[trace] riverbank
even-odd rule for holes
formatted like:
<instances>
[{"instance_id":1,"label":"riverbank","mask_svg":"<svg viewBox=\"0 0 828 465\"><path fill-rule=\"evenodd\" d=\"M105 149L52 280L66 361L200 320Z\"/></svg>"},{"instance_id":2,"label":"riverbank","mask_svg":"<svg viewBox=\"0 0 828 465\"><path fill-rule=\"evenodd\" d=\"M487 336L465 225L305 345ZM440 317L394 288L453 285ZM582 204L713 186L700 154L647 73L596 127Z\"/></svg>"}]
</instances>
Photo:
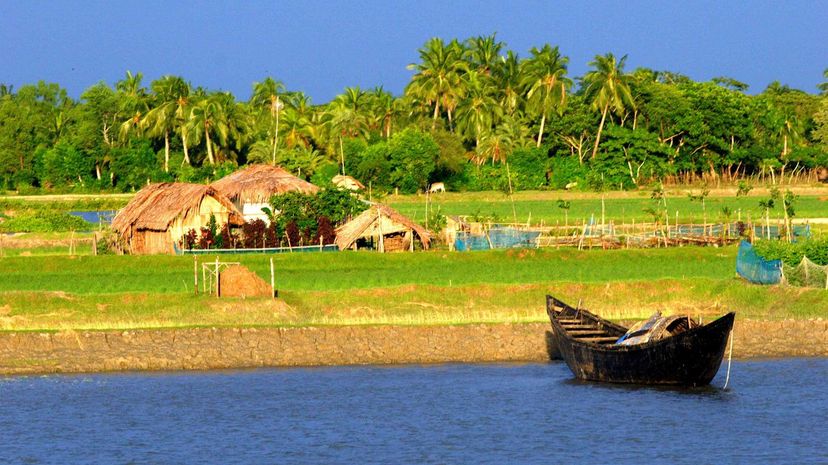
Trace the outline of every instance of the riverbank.
<instances>
[{"instance_id":1,"label":"riverbank","mask_svg":"<svg viewBox=\"0 0 828 465\"><path fill-rule=\"evenodd\" d=\"M151 370L201 370L238 368L383 364L403 364L544 361L551 359L547 335L549 325L544 323L523 324L480 324L437 326L362 326L251 328L205 328L104 331L12 332L0 333L0 374L70 373ZM814 319L774 321L738 320L734 331L734 358L828 357L828 320Z\"/></svg>"}]
</instances>

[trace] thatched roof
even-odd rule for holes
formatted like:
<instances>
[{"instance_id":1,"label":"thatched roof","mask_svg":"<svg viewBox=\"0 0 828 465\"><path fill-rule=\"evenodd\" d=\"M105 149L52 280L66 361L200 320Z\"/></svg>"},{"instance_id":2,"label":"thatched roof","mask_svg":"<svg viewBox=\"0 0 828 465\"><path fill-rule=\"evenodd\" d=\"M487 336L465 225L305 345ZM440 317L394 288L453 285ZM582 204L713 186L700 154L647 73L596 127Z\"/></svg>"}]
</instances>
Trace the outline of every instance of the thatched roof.
<instances>
[{"instance_id":1,"label":"thatched roof","mask_svg":"<svg viewBox=\"0 0 828 465\"><path fill-rule=\"evenodd\" d=\"M167 230L171 223L180 216L185 216L192 210L198 211L204 197L211 196L227 208L230 212L230 224L243 224L243 216L227 198L211 186L182 183L160 183L149 185L139 191L133 199L117 215L113 220L112 228L124 234L131 228L136 230L141 229L162 231Z\"/></svg>"},{"instance_id":2,"label":"thatched roof","mask_svg":"<svg viewBox=\"0 0 828 465\"><path fill-rule=\"evenodd\" d=\"M403 226L414 231L421 241L424 249L428 249L430 241L430 235L427 230L407 217L404 216L392 208L385 205L375 204L352 220L336 229L336 242L340 250L344 250L351 246L356 240L363 236L367 229L381 217L387 218L393 222Z\"/></svg>"},{"instance_id":3,"label":"thatched roof","mask_svg":"<svg viewBox=\"0 0 828 465\"><path fill-rule=\"evenodd\" d=\"M345 175L337 175L332 178L332 183L338 187L351 190L364 190L365 186L359 181L351 176Z\"/></svg>"},{"instance_id":4,"label":"thatched roof","mask_svg":"<svg viewBox=\"0 0 828 465\"><path fill-rule=\"evenodd\" d=\"M232 201L240 201L244 203L267 203L273 195L290 192L315 193L319 191L318 187L295 176L281 167L258 164L248 166L210 184L225 195Z\"/></svg>"}]
</instances>

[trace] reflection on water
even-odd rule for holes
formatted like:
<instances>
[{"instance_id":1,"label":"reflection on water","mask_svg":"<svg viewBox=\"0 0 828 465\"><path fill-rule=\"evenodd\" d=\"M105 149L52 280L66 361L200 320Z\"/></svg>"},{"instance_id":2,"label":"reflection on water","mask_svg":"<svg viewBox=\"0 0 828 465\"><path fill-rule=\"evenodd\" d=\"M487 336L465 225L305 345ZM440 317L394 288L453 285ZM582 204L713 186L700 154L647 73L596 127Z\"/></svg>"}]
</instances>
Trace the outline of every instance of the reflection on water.
<instances>
[{"instance_id":1,"label":"reflection on water","mask_svg":"<svg viewBox=\"0 0 828 465\"><path fill-rule=\"evenodd\" d=\"M563 363L537 364L405 366L286 369L192 373L147 373L0 378L0 463L323 463L538 463L828 463L828 399L825 383L828 378L828 359L791 359L776 361L734 362L729 390L719 390L725 376L722 372L711 387L686 389L607 385L576 381Z\"/></svg>"}]
</instances>

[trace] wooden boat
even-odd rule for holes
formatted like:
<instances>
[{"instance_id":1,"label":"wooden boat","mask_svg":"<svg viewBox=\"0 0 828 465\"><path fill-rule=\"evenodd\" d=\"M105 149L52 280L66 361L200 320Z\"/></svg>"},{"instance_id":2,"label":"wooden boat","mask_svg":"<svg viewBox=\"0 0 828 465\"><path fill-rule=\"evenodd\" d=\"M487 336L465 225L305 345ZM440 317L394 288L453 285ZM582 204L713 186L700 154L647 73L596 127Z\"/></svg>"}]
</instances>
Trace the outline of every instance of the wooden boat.
<instances>
[{"instance_id":1,"label":"wooden boat","mask_svg":"<svg viewBox=\"0 0 828 465\"><path fill-rule=\"evenodd\" d=\"M547 310L551 323L555 341L561 356L577 378L585 380L618 383L697 386L709 384L719 369L735 317L733 311L706 325L700 326L688 317L673 318L662 330L667 331L662 338L641 343L627 344L617 342L628 333L628 329L603 319L584 309L574 308L551 296L547 296Z\"/></svg>"}]
</instances>

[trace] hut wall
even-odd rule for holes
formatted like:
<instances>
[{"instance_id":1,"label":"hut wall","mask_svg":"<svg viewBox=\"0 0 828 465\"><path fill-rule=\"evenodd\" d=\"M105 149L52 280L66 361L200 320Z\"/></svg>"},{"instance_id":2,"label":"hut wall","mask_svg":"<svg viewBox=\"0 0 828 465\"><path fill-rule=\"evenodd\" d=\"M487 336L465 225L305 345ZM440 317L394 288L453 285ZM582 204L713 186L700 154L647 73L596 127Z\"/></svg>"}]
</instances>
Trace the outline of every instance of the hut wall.
<instances>
[{"instance_id":1,"label":"hut wall","mask_svg":"<svg viewBox=\"0 0 828 465\"><path fill-rule=\"evenodd\" d=\"M198 211L191 211L185 216L178 216L171 224L169 230L170 240L176 243L191 229L198 231L209 224L210 216L214 214L217 224L221 229L227 223L230 213L228 209L213 197L206 196L202 201Z\"/></svg>"},{"instance_id":2,"label":"hut wall","mask_svg":"<svg viewBox=\"0 0 828 465\"><path fill-rule=\"evenodd\" d=\"M173 244L167 231L139 230L134 232L131 242L131 254L166 254L174 252Z\"/></svg>"}]
</instances>

